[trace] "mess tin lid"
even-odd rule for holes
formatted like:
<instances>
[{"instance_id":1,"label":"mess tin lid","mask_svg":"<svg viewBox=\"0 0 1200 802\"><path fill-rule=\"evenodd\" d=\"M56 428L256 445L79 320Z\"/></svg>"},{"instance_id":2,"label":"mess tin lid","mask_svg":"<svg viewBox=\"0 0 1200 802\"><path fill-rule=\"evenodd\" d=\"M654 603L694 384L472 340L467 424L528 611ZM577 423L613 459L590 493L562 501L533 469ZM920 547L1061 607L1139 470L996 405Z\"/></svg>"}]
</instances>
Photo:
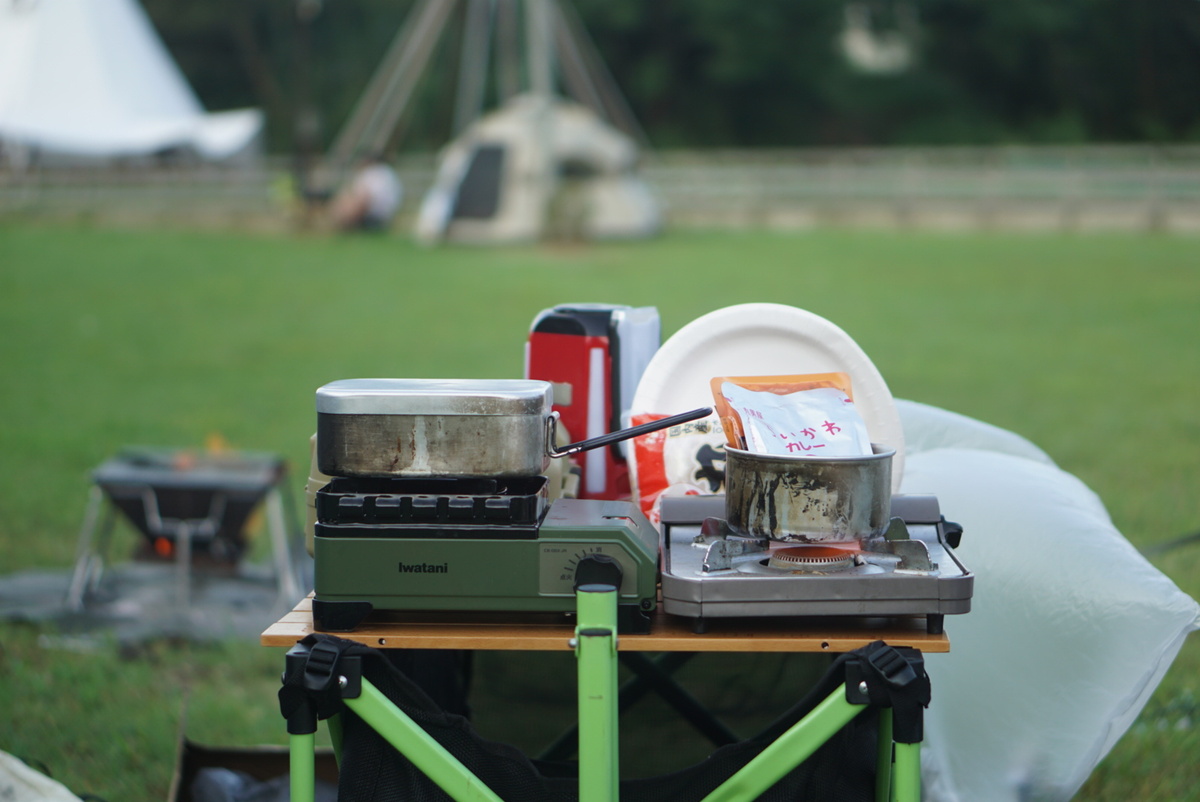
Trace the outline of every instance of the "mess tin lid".
<instances>
[{"instance_id":1,"label":"mess tin lid","mask_svg":"<svg viewBox=\"0 0 1200 802\"><path fill-rule=\"evenodd\" d=\"M335 381L320 387L316 392L317 413L348 415L434 415L543 416L550 413L552 401L552 388L549 382L532 380L395 379L351 379Z\"/></svg>"}]
</instances>

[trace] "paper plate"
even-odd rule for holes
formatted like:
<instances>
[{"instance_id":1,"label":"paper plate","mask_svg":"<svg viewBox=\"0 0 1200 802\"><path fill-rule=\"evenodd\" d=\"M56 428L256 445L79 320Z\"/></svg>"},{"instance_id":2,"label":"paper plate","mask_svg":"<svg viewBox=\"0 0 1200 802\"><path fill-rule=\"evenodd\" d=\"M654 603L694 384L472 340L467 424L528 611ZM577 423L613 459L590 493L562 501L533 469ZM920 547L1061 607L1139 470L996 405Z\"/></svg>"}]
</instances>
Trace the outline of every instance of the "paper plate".
<instances>
[{"instance_id":1,"label":"paper plate","mask_svg":"<svg viewBox=\"0 0 1200 802\"><path fill-rule=\"evenodd\" d=\"M891 484L895 493L903 476L904 438L898 411L885 381L866 354L844 331L826 319L802 309L779 304L755 303L728 307L711 312L687 324L667 340L649 362L634 397L631 411L670 414L713 404L710 379L716 376L790 375L841 371L850 376L856 408L863 417L872 441L895 449Z\"/></svg>"}]
</instances>

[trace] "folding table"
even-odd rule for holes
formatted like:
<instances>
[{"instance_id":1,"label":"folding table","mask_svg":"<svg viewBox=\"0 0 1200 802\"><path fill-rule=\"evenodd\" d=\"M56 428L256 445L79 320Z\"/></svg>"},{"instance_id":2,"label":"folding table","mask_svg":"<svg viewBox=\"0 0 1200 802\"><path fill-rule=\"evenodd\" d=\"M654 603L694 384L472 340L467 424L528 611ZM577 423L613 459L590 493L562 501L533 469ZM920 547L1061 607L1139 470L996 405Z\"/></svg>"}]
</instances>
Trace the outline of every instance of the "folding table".
<instances>
[{"instance_id":1,"label":"folding table","mask_svg":"<svg viewBox=\"0 0 1200 802\"><path fill-rule=\"evenodd\" d=\"M808 757L828 738L871 704L881 709L876 799L916 802L920 799L920 710L927 701L928 684L919 655L950 651L946 634L928 634L921 619L731 619L703 634L693 633L685 621L660 613L654 617L649 635L617 634L615 594L609 585L586 585L578 588L576 626L532 623L486 624L435 618L400 621L368 621L352 633L336 633L339 639L380 649L574 650L578 666L579 784L581 802L615 802L618 798L617 652L760 652L871 653L846 674L848 682L705 798L705 802L744 802L754 799ZM351 661L339 661L333 652L303 640L314 634L310 597L266 630L260 639L264 646L290 647L283 687L292 694L285 715L290 733L292 798L296 802L312 802L314 739L319 709L342 703L366 722L456 801L501 799L364 678L356 675ZM338 716L328 715L336 751L338 747ZM907 694L901 725L901 705L892 703L891 692Z\"/></svg>"}]
</instances>

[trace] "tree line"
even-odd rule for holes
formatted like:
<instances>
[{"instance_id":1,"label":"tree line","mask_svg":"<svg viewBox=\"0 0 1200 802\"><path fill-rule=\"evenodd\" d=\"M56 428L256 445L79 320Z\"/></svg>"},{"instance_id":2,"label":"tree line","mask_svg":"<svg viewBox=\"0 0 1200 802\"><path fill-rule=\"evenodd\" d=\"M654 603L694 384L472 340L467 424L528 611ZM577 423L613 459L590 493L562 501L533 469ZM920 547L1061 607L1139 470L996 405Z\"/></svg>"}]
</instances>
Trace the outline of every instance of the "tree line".
<instances>
[{"instance_id":1,"label":"tree line","mask_svg":"<svg viewBox=\"0 0 1200 802\"><path fill-rule=\"evenodd\" d=\"M634 0L560 0L571 4L652 144L659 147L762 147L1200 141L1200 2L1194 0ZM266 110L271 149L285 152L303 142L318 150L328 147L415 2L410 0L142 0L152 21L204 104L212 110L256 105ZM448 138L461 41L449 33L435 51L400 144L406 148L434 148Z\"/></svg>"}]
</instances>

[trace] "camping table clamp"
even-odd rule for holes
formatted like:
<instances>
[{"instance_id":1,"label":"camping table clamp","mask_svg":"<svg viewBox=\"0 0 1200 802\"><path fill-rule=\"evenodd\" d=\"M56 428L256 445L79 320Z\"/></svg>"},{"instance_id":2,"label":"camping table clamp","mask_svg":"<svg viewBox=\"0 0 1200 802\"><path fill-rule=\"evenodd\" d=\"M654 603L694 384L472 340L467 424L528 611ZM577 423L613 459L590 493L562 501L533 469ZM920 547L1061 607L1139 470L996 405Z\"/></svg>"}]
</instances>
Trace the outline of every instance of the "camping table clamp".
<instances>
[{"instance_id":1,"label":"camping table clamp","mask_svg":"<svg viewBox=\"0 0 1200 802\"><path fill-rule=\"evenodd\" d=\"M744 802L757 798L870 705L880 708L876 794L877 802L920 802L920 744L923 728L923 709L929 702L929 687L919 649L895 648L878 641L853 653L846 667L846 683L823 700L816 708L705 797L704 802ZM332 639L297 644L288 651L279 702L289 731L291 799L295 802L312 802L315 794L315 737L319 719L327 719L336 752L340 746L340 712L344 706L356 714L457 802L500 802L500 798L458 760L361 675L360 659L342 655ZM577 592L577 627L568 644L578 658L579 798L582 802L617 802L619 786L617 696L617 597L612 585L582 585Z\"/></svg>"}]
</instances>

